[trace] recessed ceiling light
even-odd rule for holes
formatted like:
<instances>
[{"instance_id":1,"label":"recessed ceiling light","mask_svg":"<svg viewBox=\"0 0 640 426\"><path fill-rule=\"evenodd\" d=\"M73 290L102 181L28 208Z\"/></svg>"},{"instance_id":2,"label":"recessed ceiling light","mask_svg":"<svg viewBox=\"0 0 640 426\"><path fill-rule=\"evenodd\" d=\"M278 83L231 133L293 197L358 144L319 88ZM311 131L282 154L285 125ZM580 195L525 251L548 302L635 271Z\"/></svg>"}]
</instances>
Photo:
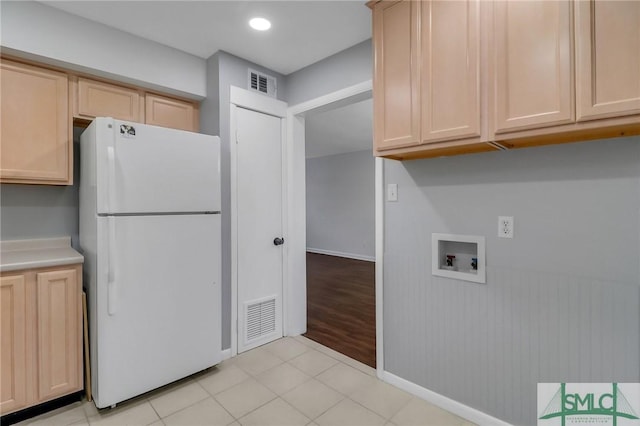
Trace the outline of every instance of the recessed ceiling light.
<instances>
[{"instance_id":1,"label":"recessed ceiling light","mask_svg":"<svg viewBox=\"0 0 640 426\"><path fill-rule=\"evenodd\" d=\"M260 31L265 31L271 28L271 22L265 18L257 17L253 18L249 21L249 25L254 29Z\"/></svg>"}]
</instances>

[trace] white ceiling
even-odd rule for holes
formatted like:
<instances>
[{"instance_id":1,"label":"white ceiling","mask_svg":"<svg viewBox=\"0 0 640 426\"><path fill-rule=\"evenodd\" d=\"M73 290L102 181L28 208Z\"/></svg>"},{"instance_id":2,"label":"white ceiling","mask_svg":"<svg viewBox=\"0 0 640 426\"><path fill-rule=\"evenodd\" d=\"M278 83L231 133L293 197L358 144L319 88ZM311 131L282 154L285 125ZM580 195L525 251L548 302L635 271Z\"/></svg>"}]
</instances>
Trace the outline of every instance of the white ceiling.
<instances>
[{"instance_id":1,"label":"white ceiling","mask_svg":"<svg viewBox=\"0 0 640 426\"><path fill-rule=\"evenodd\" d=\"M371 13L362 0L241 1L98 1L41 1L50 6L106 25L207 59L218 50L222 50L286 75L367 39L371 37ZM249 19L256 16L263 16L272 22L272 29L266 32L253 31L248 25Z\"/></svg>"},{"instance_id":2,"label":"white ceiling","mask_svg":"<svg viewBox=\"0 0 640 426\"><path fill-rule=\"evenodd\" d=\"M101 0L63 1L41 1L53 7L207 59L218 50L222 50L286 75L367 39L371 37L371 13L363 0L347 0L231 1L105 1ZM372 149L372 102L370 99L333 110L306 116L306 155L310 158ZM248 20L256 16L267 17L273 24L269 32L258 32L248 27Z\"/></svg>"},{"instance_id":3,"label":"white ceiling","mask_svg":"<svg viewBox=\"0 0 640 426\"><path fill-rule=\"evenodd\" d=\"M315 114L310 114L305 117L305 140L306 158L311 158L353 152L363 150L371 150L373 141L372 128L373 104L371 99L363 101L328 111Z\"/></svg>"}]
</instances>

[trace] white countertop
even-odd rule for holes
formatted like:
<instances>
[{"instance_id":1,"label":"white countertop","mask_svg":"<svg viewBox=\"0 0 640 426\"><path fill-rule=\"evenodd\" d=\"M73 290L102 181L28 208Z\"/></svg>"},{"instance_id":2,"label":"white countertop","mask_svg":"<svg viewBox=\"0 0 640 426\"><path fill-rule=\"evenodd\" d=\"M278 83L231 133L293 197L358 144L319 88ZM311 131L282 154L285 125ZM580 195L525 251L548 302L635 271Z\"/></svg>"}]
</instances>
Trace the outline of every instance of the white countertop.
<instances>
[{"instance_id":1,"label":"white countertop","mask_svg":"<svg viewBox=\"0 0 640 426\"><path fill-rule=\"evenodd\" d=\"M0 242L0 272L11 271L83 263L84 257L71 247L71 237L6 241Z\"/></svg>"}]
</instances>

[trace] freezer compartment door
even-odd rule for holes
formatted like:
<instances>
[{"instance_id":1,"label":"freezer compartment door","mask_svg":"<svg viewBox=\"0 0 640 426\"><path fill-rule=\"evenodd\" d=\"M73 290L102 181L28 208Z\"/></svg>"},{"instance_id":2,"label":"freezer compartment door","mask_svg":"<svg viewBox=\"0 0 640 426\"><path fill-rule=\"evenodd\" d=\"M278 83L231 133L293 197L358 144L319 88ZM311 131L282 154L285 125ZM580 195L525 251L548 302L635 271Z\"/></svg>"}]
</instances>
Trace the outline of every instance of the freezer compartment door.
<instances>
[{"instance_id":1,"label":"freezer compartment door","mask_svg":"<svg viewBox=\"0 0 640 426\"><path fill-rule=\"evenodd\" d=\"M96 151L98 172L97 192L98 214L163 213L220 211L220 162L219 158L220 144L218 137L142 124L99 118L96 123L97 127Z\"/></svg>"},{"instance_id":2,"label":"freezer compartment door","mask_svg":"<svg viewBox=\"0 0 640 426\"><path fill-rule=\"evenodd\" d=\"M98 265L96 347L92 348L92 371L94 397L99 408L106 407L141 394L217 364L221 361L220 266L220 215L200 215L99 217L98 229L101 248L98 257Z\"/></svg>"}]
</instances>

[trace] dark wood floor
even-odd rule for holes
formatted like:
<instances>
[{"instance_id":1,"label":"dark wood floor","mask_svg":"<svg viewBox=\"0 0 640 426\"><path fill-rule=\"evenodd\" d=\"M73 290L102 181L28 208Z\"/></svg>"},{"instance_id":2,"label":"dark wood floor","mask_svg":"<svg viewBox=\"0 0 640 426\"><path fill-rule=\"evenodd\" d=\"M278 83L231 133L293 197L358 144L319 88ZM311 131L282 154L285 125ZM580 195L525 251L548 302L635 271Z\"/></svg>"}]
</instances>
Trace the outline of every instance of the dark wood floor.
<instances>
[{"instance_id":1,"label":"dark wood floor","mask_svg":"<svg viewBox=\"0 0 640 426\"><path fill-rule=\"evenodd\" d=\"M335 350L374 368L375 364L375 263L326 255L307 253L307 332L305 336Z\"/></svg>"}]
</instances>

